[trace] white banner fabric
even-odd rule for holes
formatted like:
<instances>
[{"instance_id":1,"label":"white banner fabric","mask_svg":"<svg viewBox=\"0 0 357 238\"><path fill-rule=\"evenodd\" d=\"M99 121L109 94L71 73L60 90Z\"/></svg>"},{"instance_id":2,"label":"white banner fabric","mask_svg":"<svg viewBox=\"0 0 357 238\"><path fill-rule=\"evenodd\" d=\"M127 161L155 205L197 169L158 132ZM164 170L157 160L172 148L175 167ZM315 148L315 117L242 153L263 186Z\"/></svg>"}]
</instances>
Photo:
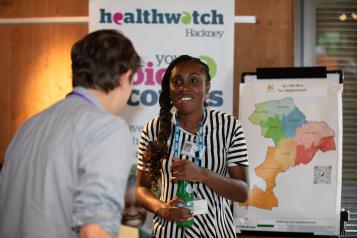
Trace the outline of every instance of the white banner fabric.
<instances>
[{"instance_id":1,"label":"white banner fabric","mask_svg":"<svg viewBox=\"0 0 357 238\"><path fill-rule=\"evenodd\" d=\"M161 88L161 82L164 71L170 62L179 55L187 54L201 59L209 65L211 77L211 90L209 100L209 106L232 114L233 88L234 24L234 0L228 0L223 1L217 0L135 0L89 0L89 28L91 32L100 29L116 29L122 32L131 39L143 61L143 66L134 77L134 87L127 106L121 114L128 122L133 133L133 142L136 153L141 131L146 122L158 115L159 111L158 101ZM136 155L132 162L136 163Z\"/></svg>"}]
</instances>

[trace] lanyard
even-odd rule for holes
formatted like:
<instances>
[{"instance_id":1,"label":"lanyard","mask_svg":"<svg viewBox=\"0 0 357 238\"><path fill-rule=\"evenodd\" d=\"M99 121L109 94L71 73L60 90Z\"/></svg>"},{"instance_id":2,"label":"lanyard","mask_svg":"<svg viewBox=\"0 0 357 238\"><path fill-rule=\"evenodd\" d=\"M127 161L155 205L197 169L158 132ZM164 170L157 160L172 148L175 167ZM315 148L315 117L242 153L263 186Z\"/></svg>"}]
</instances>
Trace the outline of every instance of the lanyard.
<instances>
[{"instance_id":1,"label":"lanyard","mask_svg":"<svg viewBox=\"0 0 357 238\"><path fill-rule=\"evenodd\" d=\"M195 159L194 161L197 166L199 166L199 162L201 159L200 155L204 147L204 132L203 123L205 119L206 115L206 110L204 113L204 116L200 123L198 134L199 138L198 139L198 148L195 152ZM176 119L175 133L174 138L174 156L177 158L179 158L180 153L179 152L179 142L180 132L179 127L180 129L179 121Z\"/></svg>"},{"instance_id":2,"label":"lanyard","mask_svg":"<svg viewBox=\"0 0 357 238\"><path fill-rule=\"evenodd\" d=\"M90 104L96 107L95 103L93 101L83 94L78 92L73 91L66 96L68 96L72 95L77 96L88 102Z\"/></svg>"}]
</instances>

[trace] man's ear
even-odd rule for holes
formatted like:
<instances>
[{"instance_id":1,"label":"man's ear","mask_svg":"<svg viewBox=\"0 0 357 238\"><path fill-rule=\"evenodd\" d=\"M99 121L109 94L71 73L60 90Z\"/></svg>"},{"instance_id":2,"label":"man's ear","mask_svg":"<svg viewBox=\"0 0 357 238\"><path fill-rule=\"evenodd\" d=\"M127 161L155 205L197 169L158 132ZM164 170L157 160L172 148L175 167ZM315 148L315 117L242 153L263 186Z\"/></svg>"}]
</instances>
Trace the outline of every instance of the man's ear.
<instances>
[{"instance_id":1,"label":"man's ear","mask_svg":"<svg viewBox=\"0 0 357 238\"><path fill-rule=\"evenodd\" d=\"M131 84L132 70L130 69L128 69L127 72L126 72L120 76L118 78L118 85L119 87L123 85L124 84Z\"/></svg>"}]
</instances>

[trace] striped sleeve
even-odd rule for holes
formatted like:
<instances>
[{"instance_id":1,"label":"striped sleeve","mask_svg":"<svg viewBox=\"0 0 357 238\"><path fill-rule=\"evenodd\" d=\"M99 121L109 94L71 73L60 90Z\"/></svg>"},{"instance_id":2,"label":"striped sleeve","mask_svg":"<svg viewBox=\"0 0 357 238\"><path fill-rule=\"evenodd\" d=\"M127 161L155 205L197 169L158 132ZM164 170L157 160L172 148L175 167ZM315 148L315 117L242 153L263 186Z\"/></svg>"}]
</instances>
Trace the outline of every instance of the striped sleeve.
<instances>
[{"instance_id":1,"label":"striped sleeve","mask_svg":"<svg viewBox=\"0 0 357 238\"><path fill-rule=\"evenodd\" d=\"M238 165L247 166L249 166L248 160L247 147L243 130L239 121L235 119L232 125L233 127L233 132L230 139L229 146L227 152L227 158L228 166L230 167Z\"/></svg>"},{"instance_id":2,"label":"striped sleeve","mask_svg":"<svg viewBox=\"0 0 357 238\"><path fill-rule=\"evenodd\" d=\"M140 140L138 148L138 158L137 169L143 171L149 171L149 169L148 164L145 164L143 160L143 156L145 152L147 149L149 142L152 141L156 140L156 134L158 123L158 119L156 118L147 123L144 128L141 134Z\"/></svg>"}]
</instances>

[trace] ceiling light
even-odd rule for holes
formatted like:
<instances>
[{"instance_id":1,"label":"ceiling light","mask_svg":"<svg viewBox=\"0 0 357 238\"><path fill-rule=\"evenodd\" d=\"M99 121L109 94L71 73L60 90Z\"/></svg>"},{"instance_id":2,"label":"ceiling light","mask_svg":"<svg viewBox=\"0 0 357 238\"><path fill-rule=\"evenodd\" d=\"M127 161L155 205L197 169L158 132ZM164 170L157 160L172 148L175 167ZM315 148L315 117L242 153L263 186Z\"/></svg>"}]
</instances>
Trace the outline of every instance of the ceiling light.
<instances>
[{"instance_id":1,"label":"ceiling light","mask_svg":"<svg viewBox=\"0 0 357 238\"><path fill-rule=\"evenodd\" d=\"M347 15L343 13L343 14L340 15L339 18L340 21L343 21L347 20Z\"/></svg>"}]
</instances>

